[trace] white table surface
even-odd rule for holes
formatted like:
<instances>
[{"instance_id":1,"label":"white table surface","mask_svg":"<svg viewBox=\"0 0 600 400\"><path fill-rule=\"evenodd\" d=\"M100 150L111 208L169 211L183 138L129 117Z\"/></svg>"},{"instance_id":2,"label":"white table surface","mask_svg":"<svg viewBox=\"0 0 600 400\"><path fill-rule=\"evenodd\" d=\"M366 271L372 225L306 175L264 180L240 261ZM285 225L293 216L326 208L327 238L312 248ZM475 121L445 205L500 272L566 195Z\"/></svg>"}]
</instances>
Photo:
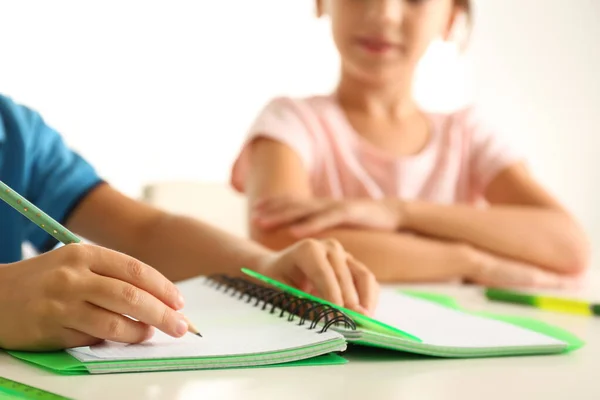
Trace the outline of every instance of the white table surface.
<instances>
[{"instance_id":1,"label":"white table surface","mask_svg":"<svg viewBox=\"0 0 600 400\"><path fill-rule=\"evenodd\" d=\"M534 317L567 329L587 342L586 346L575 352L563 355L456 360L415 358L411 359L398 353L369 350L346 353L349 364L334 366L266 368L154 373L139 373L87 376L58 376L31 366L0 353L0 376L18 381L76 399L155 399L181 400L186 399L323 399L420 399L501 400L524 399L533 400L600 399L600 318L554 313L521 306L487 302L478 288L444 285L410 287L454 296L461 305L473 310L482 310Z\"/></svg>"}]
</instances>

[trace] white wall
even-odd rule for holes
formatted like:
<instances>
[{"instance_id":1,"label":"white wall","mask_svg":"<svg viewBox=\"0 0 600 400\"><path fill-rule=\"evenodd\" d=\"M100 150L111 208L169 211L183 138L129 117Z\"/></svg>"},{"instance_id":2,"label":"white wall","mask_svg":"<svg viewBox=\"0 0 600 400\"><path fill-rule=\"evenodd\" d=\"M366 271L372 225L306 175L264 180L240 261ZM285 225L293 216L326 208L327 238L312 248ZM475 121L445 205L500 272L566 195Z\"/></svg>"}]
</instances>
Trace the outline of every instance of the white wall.
<instances>
[{"instance_id":1,"label":"white wall","mask_svg":"<svg viewBox=\"0 0 600 400\"><path fill-rule=\"evenodd\" d=\"M141 0L67 1L0 0L0 91L39 110L52 125L62 132L70 144L94 163L102 174L127 194L138 196L143 183L160 180L226 181L231 163L246 129L258 110L270 98L279 94L303 95L331 90L336 78L337 58L328 35L326 22L313 19L313 0L283 0L155 1ZM600 219L594 209L600 197L592 185L599 181L595 156L600 114L594 111L600 107L600 56L594 55L600 41L600 2L593 0L477 0L476 28L468 52L476 85L474 95L489 116L530 156L536 174L577 213L600 246ZM430 53L429 62L424 63L416 95L430 107L445 107L469 97L468 90L457 99L449 98L441 83L461 86L464 72L452 57L452 48Z\"/></svg>"},{"instance_id":2,"label":"white wall","mask_svg":"<svg viewBox=\"0 0 600 400\"><path fill-rule=\"evenodd\" d=\"M277 93L305 94L329 88L334 78L335 53L328 51L325 27L310 17L311 7L308 1L255 0L183 1L112 0L91 2L71 0L35 1L0 0L0 38L1 42L0 91L40 110L50 122L61 131L73 146L95 163L101 172L117 186L131 194L137 194L142 182L158 179L183 178L217 181L227 179L229 167L246 128L263 103Z\"/></svg>"},{"instance_id":3,"label":"white wall","mask_svg":"<svg viewBox=\"0 0 600 400\"><path fill-rule=\"evenodd\" d=\"M470 54L477 85L475 99L484 107L486 112L511 139L530 156L531 164L537 176L577 214L591 235L596 249L600 249L600 213L597 206L600 202L600 163L598 153L600 142L600 37L600 0L477 0L476 26L471 43Z\"/></svg>"}]
</instances>

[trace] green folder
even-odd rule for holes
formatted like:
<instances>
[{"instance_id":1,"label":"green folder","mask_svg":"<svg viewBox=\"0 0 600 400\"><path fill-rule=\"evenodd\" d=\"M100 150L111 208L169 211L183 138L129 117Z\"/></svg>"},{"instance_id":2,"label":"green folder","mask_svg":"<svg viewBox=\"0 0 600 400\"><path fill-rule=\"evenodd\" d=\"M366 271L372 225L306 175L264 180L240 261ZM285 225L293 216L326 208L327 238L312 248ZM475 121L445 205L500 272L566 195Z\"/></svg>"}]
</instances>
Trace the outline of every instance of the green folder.
<instances>
[{"instance_id":1,"label":"green folder","mask_svg":"<svg viewBox=\"0 0 600 400\"><path fill-rule=\"evenodd\" d=\"M511 315L507 315L487 312L470 312L471 314L506 322L514 325L550 336L565 342L568 346L563 350L566 352L574 351L584 346L585 342L573 334L559 327L531 318ZM436 302L447 307L468 312L467 310L463 310L461 306L452 297L443 295L426 293L417 291L404 291L405 293L431 301Z\"/></svg>"},{"instance_id":2,"label":"green folder","mask_svg":"<svg viewBox=\"0 0 600 400\"><path fill-rule=\"evenodd\" d=\"M533 319L520 317L479 312L470 312L459 307L453 299L449 297L412 291L382 290L378 307L374 319L335 305L247 269L243 269L245 273L285 292L342 310L357 324L354 329L336 326L332 328L343 334L347 341L352 344L382 348L438 357L459 358L554 354L573 351L583 346L584 342L568 331Z\"/></svg>"}]
</instances>

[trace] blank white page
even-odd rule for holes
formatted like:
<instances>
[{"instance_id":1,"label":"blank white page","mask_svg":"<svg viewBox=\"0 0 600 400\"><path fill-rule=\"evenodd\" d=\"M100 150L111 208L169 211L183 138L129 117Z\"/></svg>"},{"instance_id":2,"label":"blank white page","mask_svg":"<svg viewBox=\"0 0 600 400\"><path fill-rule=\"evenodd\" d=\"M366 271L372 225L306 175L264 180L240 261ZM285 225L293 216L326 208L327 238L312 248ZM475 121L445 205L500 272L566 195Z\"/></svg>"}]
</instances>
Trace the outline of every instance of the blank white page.
<instances>
[{"instance_id":1,"label":"blank white page","mask_svg":"<svg viewBox=\"0 0 600 400\"><path fill-rule=\"evenodd\" d=\"M548 336L507 323L473 315L439 305L433 302L423 300L391 290L386 289L381 291L379 304L375 314L376 319L405 331L421 339L424 343L439 346L463 348L487 348L502 347L560 345L565 343Z\"/></svg>"},{"instance_id":2,"label":"blank white page","mask_svg":"<svg viewBox=\"0 0 600 400\"><path fill-rule=\"evenodd\" d=\"M291 323L287 319L287 312L283 318L279 318L279 310L274 314L246 302L230 295L232 290L225 294L222 288L218 290L205 284L203 278L197 278L178 285L186 301L186 308L182 311L194 324L202 334L202 338L190 333L179 339L171 337L157 330L153 339L141 344L122 344L108 341L98 345L67 350L71 354L83 362L96 361L169 358L200 357L214 357L266 353L311 346L332 340L343 340L342 336L332 330L320 334L318 329L308 330L310 322L298 327L298 316Z\"/></svg>"}]
</instances>

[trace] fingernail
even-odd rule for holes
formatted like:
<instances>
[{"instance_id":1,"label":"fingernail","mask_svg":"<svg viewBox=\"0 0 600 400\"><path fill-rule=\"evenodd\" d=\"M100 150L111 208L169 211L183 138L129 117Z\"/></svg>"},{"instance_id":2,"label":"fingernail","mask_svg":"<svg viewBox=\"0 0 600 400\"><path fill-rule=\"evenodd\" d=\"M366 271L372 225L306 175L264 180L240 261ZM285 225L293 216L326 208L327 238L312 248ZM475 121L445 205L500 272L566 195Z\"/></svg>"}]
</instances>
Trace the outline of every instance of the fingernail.
<instances>
[{"instance_id":1,"label":"fingernail","mask_svg":"<svg viewBox=\"0 0 600 400\"><path fill-rule=\"evenodd\" d=\"M185 304L185 300L183 296L180 293L176 302L177 311L183 308Z\"/></svg>"},{"instance_id":2,"label":"fingernail","mask_svg":"<svg viewBox=\"0 0 600 400\"><path fill-rule=\"evenodd\" d=\"M178 321L176 328L176 334L180 335L178 336L182 336L187 332L189 328L187 322L184 320L182 319Z\"/></svg>"},{"instance_id":3,"label":"fingernail","mask_svg":"<svg viewBox=\"0 0 600 400\"><path fill-rule=\"evenodd\" d=\"M364 307L360 305L357 305L354 310L362 314L366 315L370 315L369 310Z\"/></svg>"}]
</instances>

